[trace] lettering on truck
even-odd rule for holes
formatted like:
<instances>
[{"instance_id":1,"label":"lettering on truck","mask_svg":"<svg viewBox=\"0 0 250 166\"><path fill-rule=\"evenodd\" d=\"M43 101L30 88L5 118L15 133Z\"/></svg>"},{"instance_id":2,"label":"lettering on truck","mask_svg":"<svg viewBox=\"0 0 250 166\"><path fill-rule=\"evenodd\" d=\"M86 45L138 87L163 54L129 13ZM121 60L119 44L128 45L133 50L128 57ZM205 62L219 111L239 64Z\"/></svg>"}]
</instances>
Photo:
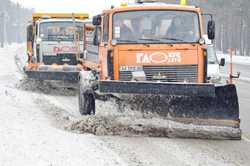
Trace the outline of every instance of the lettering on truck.
<instances>
[{"instance_id":1,"label":"lettering on truck","mask_svg":"<svg viewBox=\"0 0 250 166\"><path fill-rule=\"evenodd\" d=\"M77 52L77 47L73 47L67 46L59 47L55 46L53 49L53 52L56 53L64 53L73 52Z\"/></svg>"},{"instance_id":2,"label":"lettering on truck","mask_svg":"<svg viewBox=\"0 0 250 166\"><path fill-rule=\"evenodd\" d=\"M148 53L137 53L136 56L136 63L139 64L149 64L153 63L157 64L168 63L181 63L182 61L181 53L179 52L171 52L167 53L161 52L155 52L150 54Z\"/></svg>"}]
</instances>

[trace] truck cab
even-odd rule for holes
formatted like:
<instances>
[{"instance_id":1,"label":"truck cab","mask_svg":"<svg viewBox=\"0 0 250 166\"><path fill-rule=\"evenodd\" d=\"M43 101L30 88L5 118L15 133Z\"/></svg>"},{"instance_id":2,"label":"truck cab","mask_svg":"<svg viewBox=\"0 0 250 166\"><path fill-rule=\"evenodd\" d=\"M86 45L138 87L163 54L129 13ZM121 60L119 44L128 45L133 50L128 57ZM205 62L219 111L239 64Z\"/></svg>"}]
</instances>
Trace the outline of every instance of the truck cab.
<instances>
[{"instance_id":1,"label":"truck cab","mask_svg":"<svg viewBox=\"0 0 250 166\"><path fill-rule=\"evenodd\" d=\"M201 9L194 6L178 5L170 5L165 3L153 2L147 2L143 3L136 3L128 6L124 5L123 6L104 11L101 15L94 17L93 22L95 26L96 35L94 44L99 46L100 76L103 80L112 80L129 81L137 79L148 81L175 82L204 83L207 81L207 52L205 41L202 37L205 33L203 29L203 18ZM208 21L208 36L212 41L214 38L214 20Z\"/></svg>"},{"instance_id":2,"label":"truck cab","mask_svg":"<svg viewBox=\"0 0 250 166\"><path fill-rule=\"evenodd\" d=\"M28 25L27 30L27 47L28 63L25 65L24 70L28 77L34 79L38 80L70 82L78 82L78 75L81 68L80 60L83 56L84 52L84 28L85 24L89 22L87 19L89 14L82 13L78 13L74 14L70 13L34 13L32 17L32 22Z\"/></svg>"},{"instance_id":3,"label":"truck cab","mask_svg":"<svg viewBox=\"0 0 250 166\"><path fill-rule=\"evenodd\" d=\"M77 20L73 21L72 19L44 19L36 21L37 33L35 37L34 47L33 45L35 57L37 62L41 62L45 65L49 65L56 64L61 65L65 64L72 65L77 65L76 53L83 54L83 34L84 20ZM76 42L75 38L75 30L79 36Z\"/></svg>"}]
</instances>

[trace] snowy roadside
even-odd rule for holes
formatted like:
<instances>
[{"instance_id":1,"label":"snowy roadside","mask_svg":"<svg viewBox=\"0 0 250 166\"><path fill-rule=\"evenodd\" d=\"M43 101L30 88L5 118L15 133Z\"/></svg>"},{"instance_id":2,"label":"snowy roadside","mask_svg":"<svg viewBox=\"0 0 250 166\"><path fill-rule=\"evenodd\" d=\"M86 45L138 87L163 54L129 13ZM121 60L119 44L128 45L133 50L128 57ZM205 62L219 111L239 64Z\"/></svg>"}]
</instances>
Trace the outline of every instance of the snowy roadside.
<instances>
[{"instance_id":1,"label":"snowy roadside","mask_svg":"<svg viewBox=\"0 0 250 166\"><path fill-rule=\"evenodd\" d=\"M0 165L6 166L23 165L31 166L32 165L40 166L49 165L57 166L70 165L74 166L81 165L88 165L92 166L99 165L108 165L112 166L117 165L126 165L118 155L104 145L102 141L93 135L85 134L76 134L64 131L54 127L48 117L41 108L46 106L47 110L52 111L55 109L42 100L42 96L37 93L30 92L21 90L16 87L22 77L22 75L16 66L14 58L17 49L21 48L16 45L12 45L0 50L0 99L0 124Z\"/></svg>"}]
</instances>

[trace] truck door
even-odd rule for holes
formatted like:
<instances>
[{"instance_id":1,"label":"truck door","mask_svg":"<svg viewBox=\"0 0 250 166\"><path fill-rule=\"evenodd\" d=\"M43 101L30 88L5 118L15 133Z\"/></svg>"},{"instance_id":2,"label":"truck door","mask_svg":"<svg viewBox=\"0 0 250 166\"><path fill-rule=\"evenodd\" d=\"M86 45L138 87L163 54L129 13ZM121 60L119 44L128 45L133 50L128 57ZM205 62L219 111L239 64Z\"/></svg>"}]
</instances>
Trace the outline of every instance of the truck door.
<instances>
[{"instance_id":1,"label":"truck door","mask_svg":"<svg viewBox=\"0 0 250 166\"><path fill-rule=\"evenodd\" d=\"M28 62L31 62L31 60L33 53L33 45L34 39L33 28L33 24L29 24L27 27L27 50Z\"/></svg>"},{"instance_id":2,"label":"truck door","mask_svg":"<svg viewBox=\"0 0 250 166\"><path fill-rule=\"evenodd\" d=\"M100 60L102 68L101 77L103 79L110 79L112 80L114 76L113 71L113 64L111 55L108 48L109 36L109 15L107 14L102 16L102 27L101 40L99 49L100 55Z\"/></svg>"}]
</instances>

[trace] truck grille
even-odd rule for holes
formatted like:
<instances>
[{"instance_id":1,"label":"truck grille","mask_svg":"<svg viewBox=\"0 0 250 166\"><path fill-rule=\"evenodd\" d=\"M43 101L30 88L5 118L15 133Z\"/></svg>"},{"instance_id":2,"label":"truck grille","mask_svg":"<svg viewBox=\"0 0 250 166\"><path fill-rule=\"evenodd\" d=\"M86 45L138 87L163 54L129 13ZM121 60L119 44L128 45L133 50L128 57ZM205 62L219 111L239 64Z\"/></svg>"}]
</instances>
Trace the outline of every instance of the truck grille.
<instances>
[{"instance_id":1,"label":"truck grille","mask_svg":"<svg viewBox=\"0 0 250 166\"><path fill-rule=\"evenodd\" d=\"M54 63L60 65L66 64L71 65L77 65L77 61L76 56L75 54L68 54L70 53L66 54L67 53L63 54L57 54L57 56L43 56L43 61L45 65L50 65Z\"/></svg>"},{"instance_id":2,"label":"truck grille","mask_svg":"<svg viewBox=\"0 0 250 166\"><path fill-rule=\"evenodd\" d=\"M197 82L198 80L198 66L196 65L177 65L175 66L144 66L143 69L146 75L146 80L149 81L153 81L172 82L182 82L186 81L191 82ZM130 81L132 78L132 72L130 71L120 71L120 80L123 81Z\"/></svg>"}]
</instances>

